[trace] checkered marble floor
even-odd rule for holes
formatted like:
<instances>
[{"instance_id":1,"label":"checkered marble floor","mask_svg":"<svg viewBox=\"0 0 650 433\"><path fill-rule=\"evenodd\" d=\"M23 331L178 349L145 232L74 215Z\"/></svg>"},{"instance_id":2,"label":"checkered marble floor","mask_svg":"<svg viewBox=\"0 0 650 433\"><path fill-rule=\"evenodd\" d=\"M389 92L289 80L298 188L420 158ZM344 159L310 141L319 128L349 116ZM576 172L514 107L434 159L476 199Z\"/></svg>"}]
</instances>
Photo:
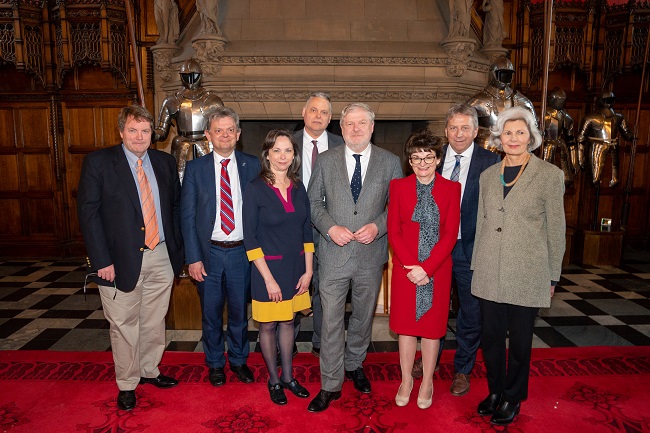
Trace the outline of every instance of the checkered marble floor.
<instances>
[{"instance_id":1,"label":"checkered marble floor","mask_svg":"<svg viewBox=\"0 0 650 433\"><path fill-rule=\"evenodd\" d=\"M0 260L0 350L110 351L108 324L104 318L98 292L94 285L84 293L83 287L86 270L83 258L51 260ZM624 265L617 267L581 267L573 265L565 268L550 309L541 309L536 325L533 347L593 346L598 345L620 346L650 345L650 252L627 251ZM374 319L372 339L369 352L397 351L397 336L388 329L388 317L378 316ZM168 351L202 351L201 330L167 330ZM312 318L304 316L297 343L299 351L308 353L311 349ZM455 317L451 314L445 348L455 349ZM257 325L250 319L249 330L252 351L257 350Z\"/></svg>"}]
</instances>

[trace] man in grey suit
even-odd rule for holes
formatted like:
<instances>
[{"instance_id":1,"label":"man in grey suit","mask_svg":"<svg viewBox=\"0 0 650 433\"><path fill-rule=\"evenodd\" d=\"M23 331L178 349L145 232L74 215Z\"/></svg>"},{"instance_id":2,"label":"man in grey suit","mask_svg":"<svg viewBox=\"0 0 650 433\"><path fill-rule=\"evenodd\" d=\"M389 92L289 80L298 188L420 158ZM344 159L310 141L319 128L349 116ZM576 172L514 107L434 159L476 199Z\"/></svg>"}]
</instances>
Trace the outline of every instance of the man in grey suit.
<instances>
[{"instance_id":1,"label":"man in grey suit","mask_svg":"<svg viewBox=\"0 0 650 433\"><path fill-rule=\"evenodd\" d=\"M302 164L299 173L304 185L308 188L317 156L321 153L343 144L343 138L339 136L326 131L331 119L332 110L330 96L323 92L312 92L302 110L302 114L305 126L293 135L299 146ZM313 328L312 343L312 354L320 357L321 337L322 311L319 289L318 266L318 258L315 254L313 263L312 294ZM300 315L296 314L295 331L297 336L300 329ZM314 242L317 249L319 234L314 230Z\"/></svg>"},{"instance_id":2,"label":"man in grey suit","mask_svg":"<svg viewBox=\"0 0 650 433\"><path fill-rule=\"evenodd\" d=\"M328 408L331 401L340 398L344 375L353 380L356 389L364 393L371 392L371 386L363 371L362 366L371 337L371 327L384 265L388 259L386 228L388 189L391 179L402 177L400 158L370 143L374 125L374 114L367 104L353 103L343 109L340 121L345 144L319 156L314 167L308 192L312 211L312 223L322 236L318 247L320 291L323 312L322 323L320 368L321 372L321 390L308 406L309 412L320 412ZM351 286L352 313L349 320L346 347L344 321L346 296Z\"/></svg>"}]
</instances>

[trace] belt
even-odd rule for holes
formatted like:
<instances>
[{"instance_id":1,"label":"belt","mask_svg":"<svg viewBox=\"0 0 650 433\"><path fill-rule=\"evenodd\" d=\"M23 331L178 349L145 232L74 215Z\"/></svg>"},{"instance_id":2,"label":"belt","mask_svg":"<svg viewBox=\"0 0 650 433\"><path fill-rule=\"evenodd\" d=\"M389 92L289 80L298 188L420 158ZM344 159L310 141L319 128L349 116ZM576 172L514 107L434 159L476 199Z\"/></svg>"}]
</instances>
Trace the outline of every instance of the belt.
<instances>
[{"instance_id":1,"label":"belt","mask_svg":"<svg viewBox=\"0 0 650 433\"><path fill-rule=\"evenodd\" d=\"M243 240L233 241L223 241L209 240L212 245L227 249L236 247L243 246L244 243Z\"/></svg>"},{"instance_id":2,"label":"belt","mask_svg":"<svg viewBox=\"0 0 650 433\"><path fill-rule=\"evenodd\" d=\"M160 242L154 247L154 249L158 246L166 242L164 241ZM144 248L144 250L151 250L150 248L145 245Z\"/></svg>"}]
</instances>

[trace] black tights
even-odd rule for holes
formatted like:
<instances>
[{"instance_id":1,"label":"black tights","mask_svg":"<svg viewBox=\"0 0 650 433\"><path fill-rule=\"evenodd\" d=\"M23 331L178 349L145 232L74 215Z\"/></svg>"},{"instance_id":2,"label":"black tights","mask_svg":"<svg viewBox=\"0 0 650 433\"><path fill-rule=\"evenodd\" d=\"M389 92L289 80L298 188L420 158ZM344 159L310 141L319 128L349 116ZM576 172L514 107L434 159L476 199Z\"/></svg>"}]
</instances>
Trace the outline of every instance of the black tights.
<instances>
[{"instance_id":1,"label":"black tights","mask_svg":"<svg viewBox=\"0 0 650 433\"><path fill-rule=\"evenodd\" d=\"M260 323L259 334L259 340L261 351L269 372L270 378L269 383L274 384L280 383L277 370L277 350L279 347L282 371L282 380L287 383L292 381L293 377L292 372L292 362L294 338L294 320L278 322L264 322ZM276 326L278 330L278 335L279 343L276 339Z\"/></svg>"}]
</instances>

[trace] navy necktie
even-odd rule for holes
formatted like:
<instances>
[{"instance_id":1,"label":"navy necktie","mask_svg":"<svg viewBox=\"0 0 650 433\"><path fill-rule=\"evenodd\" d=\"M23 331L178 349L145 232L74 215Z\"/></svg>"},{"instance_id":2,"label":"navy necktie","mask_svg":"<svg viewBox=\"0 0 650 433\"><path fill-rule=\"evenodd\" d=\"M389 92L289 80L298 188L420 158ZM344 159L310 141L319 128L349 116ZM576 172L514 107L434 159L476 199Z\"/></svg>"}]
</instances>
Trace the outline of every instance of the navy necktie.
<instances>
[{"instance_id":1,"label":"navy necktie","mask_svg":"<svg viewBox=\"0 0 650 433\"><path fill-rule=\"evenodd\" d=\"M361 189L362 185L361 172L361 164L360 160L361 156L360 154L353 154L353 156L356 160L356 163L353 175L351 181L351 192L355 203L357 202Z\"/></svg>"}]
</instances>

